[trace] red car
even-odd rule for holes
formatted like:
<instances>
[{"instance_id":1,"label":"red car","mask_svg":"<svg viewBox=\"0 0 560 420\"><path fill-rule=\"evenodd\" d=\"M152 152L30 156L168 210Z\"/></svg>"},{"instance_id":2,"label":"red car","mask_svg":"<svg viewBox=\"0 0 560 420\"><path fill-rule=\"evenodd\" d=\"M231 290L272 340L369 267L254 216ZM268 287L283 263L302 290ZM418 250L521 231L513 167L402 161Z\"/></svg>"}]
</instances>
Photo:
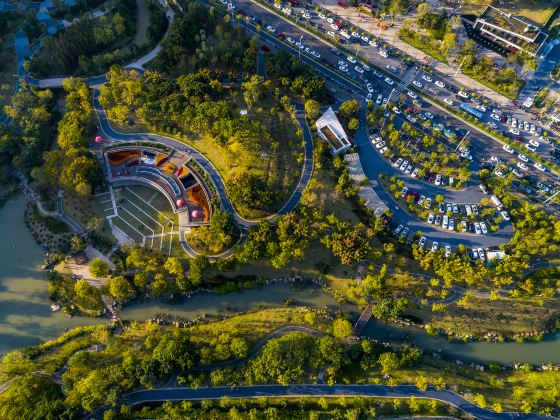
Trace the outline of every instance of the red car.
<instances>
[{"instance_id":1,"label":"red car","mask_svg":"<svg viewBox=\"0 0 560 420\"><path fill-rule=\"evenodd\" d=\"M262 44L260 48L260 49L266 53L270 52L270 48L264 44Z\"/></svg>"},{"instance_id":2,"label":"red car","mask_svg":"<svg viewBox=\"0 0 560 420\"><path fill-rule=\"evenodd\" d=\"M519 136L516 136L514 139L519 142L523 142L524 141L523 137Z\"/></svg>"}]
</instances>

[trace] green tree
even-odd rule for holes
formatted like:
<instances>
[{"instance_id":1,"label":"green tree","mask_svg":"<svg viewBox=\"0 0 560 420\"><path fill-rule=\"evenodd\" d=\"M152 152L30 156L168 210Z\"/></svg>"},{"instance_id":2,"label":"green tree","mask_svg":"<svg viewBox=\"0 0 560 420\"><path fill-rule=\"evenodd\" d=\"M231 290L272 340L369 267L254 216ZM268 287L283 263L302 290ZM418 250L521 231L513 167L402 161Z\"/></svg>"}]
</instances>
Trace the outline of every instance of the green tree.
<instances>
[{"instance_id":1,"label":"green tree","mask_svg":"<svg viewBox=\"0 0 560 420\"><path fill-rule=\"evenodd\" d=\"M126 278L122 276L115 276L108 279L108 285L109 291L114 298L125 300L133 296L133 290L130 284Z\"/></svg>"},{"instance_id":2,"label":"green tree","mask_svg":"<svg viewBox=\"0 0 560 420\"><path fill-rule=\"evenodd\" d=\"M311 120L315 120L319 116L320 110L320 103L314 99L310 99L306 101L304 106L307 118Z\"/></svg>"},{"instance_id":3,"label":"green tree","mask_svg":"<svg viewBox=\"0 0 560 420\"><path fill-rule=\"evenodd\" d=\"M58 384L52 378L38 374L27 374L15 379L6 390L0 396L0 418L5 419L20 419L24 420L47 419L53 419L62 418L65 410L63 394Z\"/></svg>"},{"instance_id":4,"label":"green tree","mask_svg":"<svg viewBox=\"0 0 560 420\"><path fill-rule=\"evenodd\" d=\"M353 329L352 325L348 320L340 319L333 320L332 329L334 337L340 340L343 340L349 337L353 334Z\"/></svg>"},{"instance_id":5,"label":"green tree","mask_svg":"<svg viewBox=\"0 0 560 420\"><path fill-rule=\"evenodd\" d=\"M103 278L108 276L109 272L109 267L107 263L99 258L95 258L90 261L89 268L90 272L94 277L99 278Z\"/></svg>"},{"instance_id":6,"label":"green tree","mask_svg":"<svg viewBox=\"0 0 560 420\"><path fill-rule=\"evenodd\" d=\"M381 370L384 375L388 375L399 367L399 360L396 354L391 352L382 353L379 357L378 362L381 368Z\"/></svg>"}]
</instances>

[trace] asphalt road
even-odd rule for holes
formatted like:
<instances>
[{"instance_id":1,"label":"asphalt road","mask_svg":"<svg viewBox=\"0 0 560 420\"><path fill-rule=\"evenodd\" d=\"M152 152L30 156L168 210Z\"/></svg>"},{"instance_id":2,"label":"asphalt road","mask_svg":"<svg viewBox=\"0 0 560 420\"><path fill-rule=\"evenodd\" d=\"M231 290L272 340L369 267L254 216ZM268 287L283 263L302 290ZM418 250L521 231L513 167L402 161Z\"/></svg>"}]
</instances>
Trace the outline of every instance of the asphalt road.
<instances>
[{"instance_id":1,"label":"asphalt road","mask_svg":"<svg viewBox=\"0 0 560 420\"><path fill-rule=\"evenodd\" d=\"M277 14L250 0L237 0L238 9L262 22L262 29L260 33L263 38L269 39L266 27L270 24L275 30L275 34L282 33L288 38L298 41L320 53L322 61L331 68L338 67L338 61L346 61L346 54L339 55L333 54L333 47L297 26L286 18L281 11ZM474 132L470 137L472 155L477 160L487 159L493 155L499 157L507 163L513 156L502 149L502 144L483 133L474 130L469 125L423 100L422 112L429 111L435 116L434 122L439 122L457 129ZM394 79L403 77L405 71L402 67L402 57L391 55L386 58L381 56L378 49L360 41L358 55L364 58L387 71L387 66L393 66L398 69ZM436 87L435 80L441 80L448 84L458 85L455 81L452 82L440 75L436 76L432 75L433 83L421 79L422 73L410 81L416 80L423 82L423 92L430 96L436 96L441 99L446 98L452 99L455 105L460 104L452 92ZM373 74L366 72L363 76L376 83L378 92L387 97L394 86L390 86L381 79L377 79ZM503 111L520 119L531 121L532 116L513 106L502 109ZM358 79L351 85L345 76L342 83L358 93L366 94L364 82ZM316 27L322 25L327 30L332 30L327 22L318 18L317 12L311 11L311 21ZM545 159L550 159L549 152L552 146L543 142L538 150ZM535 169L529 164L529 172L538 177L556 178ZM354 65L349 64L349 75L360 76L353 69ZM485 122L492 121L487 111L481 121ZM295 7L294 14L299 14L301 8ZM301 56L303 61L308 57L304 52ZM428 86L435 91L437 95L427 90ZM501 130L507 130L511 128L502 125ZM528 133L522 134L524 138L529 138ZM315 60L311 60L313 66L317 67ZM339 78L335 77L334 81L339 83ZM352 44L345 46L352 49ZM337 69L335 73L340 74Z\"/></svg>"},{"instance_id":2,"label":"asphalt road","mask_svg":"<svg viewBox=\"0 0 560 420\"><path fill-rule=\"evenodd\" d=\"M444 196L446 202L463 203L478 203L484 196L475 183L470 183L469 187L458 191L438 186L406 176L396 169L383 158L369 142L365 125L365 114L362 110L360 117L360 126L354 141L359 147L360 160L366 176L371 180L376 181L381 171L389 176L396 175L400 178L405 180L407 186L424 195L434 200L436 195L440 194ZM440 248L448 244L455 248L460 244L464 244L469 247L480 248L494 247L509 241L513 233L512 223L502 223L498 232L485 235L476 235L441 229L416 218L398 206L395 200L379 184L374 186L375 191L388 206L398 222L409 227L411 231L407 238L411 239L418 230L428 238L427 246L429 249L432 241L437 241ZM327 65L318 62L305 54L301 54L301 60L312 66L330 82L350 91L365 95L367 91L354 84ZM264 42L276 48L284 49L295 55L300 55L298 48L287 44L266 31L260 31L259 35ZM316 50L326 47L320 40L310 38L306 45L310 45ZM286 29L297 28L293 25L287 23L280 19L280 21L286 23ZM326 53L338 58L328 47ZM251 30L251 25L246 22L240 23ZM496 146L496 141L490 140L492 146ZM248 0L244 0L250 5L254 4ZM267 11L256 5L259 9Z\"/></svg>"},{"instance_id":3,"label":"asphalt road","mask_svg":"<svg viewBox=\"0 0 560 420\"><path fill-rule=\"evenodd\" d=\"M260 385L235 387L187 388L165 388L140 391L126 395L121 403L128 405L136 405L154 402L195 400L210 399L219 399L223 397L236 398L283 397L300 397L304 396L313 397L352 397L407 398L414 396L418 398L434 399L445 402L478 419L490 420L501 419L550 419L550 417L533 414L509 413L498 413L484 409L470 402L457 394L447 390L440 390L430 387L425 391L421 391L413 385L403 385L392 387L381 385L337 385L331 386L322 384L284 385ZM86 419L102 419L104 412L108 410L110 406L104 406L87 416Z\"/></svg>"}]
</instances>

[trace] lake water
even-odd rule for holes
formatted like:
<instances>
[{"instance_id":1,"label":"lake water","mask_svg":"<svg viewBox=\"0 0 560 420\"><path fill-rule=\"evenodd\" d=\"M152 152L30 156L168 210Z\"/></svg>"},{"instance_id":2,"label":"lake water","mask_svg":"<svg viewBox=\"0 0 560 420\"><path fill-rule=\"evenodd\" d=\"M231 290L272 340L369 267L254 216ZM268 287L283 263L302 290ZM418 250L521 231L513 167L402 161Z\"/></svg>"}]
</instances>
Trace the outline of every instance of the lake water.
<instances>
[{"instance_id":1,"label":"lake water","mask_svg":"<svg viewBox=\"0 0 560 420\"><path fill-rule=\"evenodd\" d=\"M108 321L77 317L70 318L62 313L51 311L47 288L48 282L40 267L43 260L42 250L35 242L24 223L25 198L20 196L0 208L0 230L2 237L0 244L0 355L19 347L37 344L42 341L54 338L68 328ZM204 315L213 316L218 314L242 312L267 307L280 307L288 297L294 300L294 305L355 311L356 307L349 305L339 305L333 297L317 288L308 287L295 291L287 285L271 285L222 295L209 293L198 295L181 303L168 303L156 300L133 304L123 309L120 316L124 319L142 321L154 315L164 313L176 318L189 319ZM539 363L560 363L560 333L549 334L542 343L488 343L484 342L462 343L449 343L446 338L429 336L419 329L398 327L371 320L362 333L378 339L398 343L403 337L423 348L443 352L461 360L498 361L504 363L520 362Z\"/></svg>"},{"instance_id":2,"label":"lake water","mask_svg":"<svg viewBox=\"0 0 560 420\"><path fill-rule=\"evenodd\" d=\"M144 303L138 303L127 306L120 312L121 318L129 320L142 321L151 316L158 314L167 314L174 318L189 320L203 315L212 316L220 314L245 312L262 308L281 307L287 299L292 299L295 306L307 306L324 309L334 310L339 309L351 312L358 310L355 305L340 305L335 298L316 287L306 287L296 290L285 284L276 284L224 294L205 293L197 295L180 303L167 303L156 300Z\"/></svg>"},{"instance_id":3,"label":"lake water","mask_svg":"<svg viewBox=\"0 0 560 420\"><path fill-rule=\"evenodd\" d=\"M51 303L48 298L48 282L44 273L41 269L43 258L43 252L31 235L24 222L24 214L26 199L22 196L18 196L0 208L0 230L2 237L0 241L0 354L4 354L15 348L37 344L42 341L54 338L63 332L65 328L70 328L104 321L78 317L70 318L61 312L52 312L50 308Z\"/></svg>"},{"instance_id":4,"label":"lake water","mask_svg":"<svg viewBox=\"0 0 560 420\"><path fill-rule=\"evenodd\" d=\"M465 343L459 342L449 342L446 337L432 336L416 328L390 325L372 319L368 323L361 334L373 337L384 342L401 343L403 339L423 349L441 352L462 361L499 362L506 364L511 364L516 362L537 364L546 363L560 364L560 331L546 335L544 340L540 342L529 342L519 343L515 342L497 343L491 343L482 341Z\"/></svg>"}]
</instances>

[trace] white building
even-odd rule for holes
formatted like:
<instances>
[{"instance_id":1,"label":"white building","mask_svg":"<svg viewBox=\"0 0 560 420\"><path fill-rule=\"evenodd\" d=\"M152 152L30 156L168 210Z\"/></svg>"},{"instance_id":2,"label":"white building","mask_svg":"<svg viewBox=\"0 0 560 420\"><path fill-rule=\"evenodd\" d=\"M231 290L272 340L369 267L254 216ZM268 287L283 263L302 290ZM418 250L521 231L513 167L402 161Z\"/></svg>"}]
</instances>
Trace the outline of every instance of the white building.
<instances>
[{"instance_id":1,"label":"white building","mask_svg":"<svg viewBox=\"0 0 560 420\"><path fill-rule=\"evenodd\" d=\"M339 154L350 147L351 145L346 134L335 113L331 107L316 121L317 132L319 136L328 142L331 148L331 153L335 155Z\"/></svg>"}]
</instances>

